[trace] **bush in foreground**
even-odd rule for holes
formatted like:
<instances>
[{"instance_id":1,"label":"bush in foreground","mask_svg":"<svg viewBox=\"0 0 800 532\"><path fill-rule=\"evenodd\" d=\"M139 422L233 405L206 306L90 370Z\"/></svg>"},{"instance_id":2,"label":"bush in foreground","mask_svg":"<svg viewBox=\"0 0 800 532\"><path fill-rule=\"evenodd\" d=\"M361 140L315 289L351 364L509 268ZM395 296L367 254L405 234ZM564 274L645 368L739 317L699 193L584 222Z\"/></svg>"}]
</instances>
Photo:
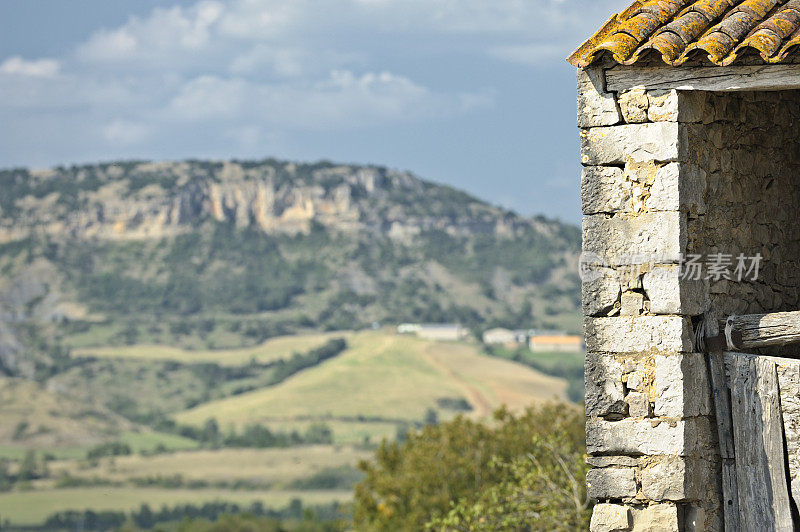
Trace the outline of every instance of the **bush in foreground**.
<instances>
[{"instance_id":1,"label":"bush in foreground","mask_svg":"<svg viewBox=\"0 0 800 532\"><path fill-rule=\"evenodd\" d=\"M590 513L584 485L585 471L584 413L571 405L546 404L516 416L503 409L496 412L491 424L478 423L460 416L451 421L410 433L403 444L383 441L372 461L359 464L367 477L356 486L354 512L355 527L359 530L412 531L425 530L559 530L587 528Z\"/></svg>"}]
</instances>

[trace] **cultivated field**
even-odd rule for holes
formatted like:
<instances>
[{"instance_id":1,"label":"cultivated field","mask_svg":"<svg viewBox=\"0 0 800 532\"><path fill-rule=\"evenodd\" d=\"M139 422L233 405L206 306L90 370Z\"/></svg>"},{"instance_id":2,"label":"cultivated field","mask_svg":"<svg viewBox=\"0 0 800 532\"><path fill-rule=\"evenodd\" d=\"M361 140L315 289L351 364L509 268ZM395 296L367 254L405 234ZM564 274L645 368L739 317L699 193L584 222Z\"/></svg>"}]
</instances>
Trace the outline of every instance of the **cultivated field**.
<instances>
[{"instance_id":1,"label":"cultivated field","mask_svg":"<svg viewBox=\"0 0 800 532\"><path fill-rule=\"evenodd\" d=\"M349 501L352 497L352 492L339 490L313 491L283 490L255 491L209 489L184 489L92 487L33 491L13 492L0 495L0 518L16 525L34 525L41 524L45 517L55 512L70 510L86 510L101 511L105 510L128 511L137 509L143 504L148 504L152 508L158 509L163 505L172 506L180 504L201 505L206 502L221 501L247 506L256 501L262 502L266 507L275 508L284 507L293 499L297 498L310 505Z\"/></svg>"},{"instance_id":2,"label":"cultivated field","mask_svg":"<svg viewBox=\"0 0 800 532\"><path fill-rule=\"evenodd\" d=\"M132 455L101 459L93 466L78 461L58 461L50 464L51 473L56 477L66 474L78 478L100 478L114 482L126 482L145 478L181 476L184 481L202 480L211 483L243 481L283 489L290 487L293 481L306 478L325 469L349 465L355 467L359 460L369 458L370 452L350 446L315 445L270 449L228 449L187 451L151 456Z\"/></svg>"},{"instance_id":3,"label":"cultivated field","mask_svg":"<svg viewBox=\"0 0 800 532\"><path fill-rule=\"evenodd\" d=\"M319 346L334 337L347 337L352 333L344 332L308 334L277 337L268 340L256 346L246 348L226 349L198 350L159 345L141 345L81 348L72 350L73 356L84 357L169 361L184 363L214 363L230 366L245 365L254 360L259 363L266 363L289 358L295 353L302 353Z\"/></svg>"},{"instance_id":4,"label":"cultivated field","mask_svg":"<svg viewBox=\"0 0 800 532\"><path fill-rule=\"evenodd\" d=\"M435 342L382 330L340 332L275 338L251 349L191 350L150 345L73 350L73 355L102 358L103 364L90 361L95 381L126 369L133 379L137 374L142 394L152 393L154 399L187 390L169 374L147 373L156 363L217 363L234 373L252 361L272 362L319 347L332 338L346 337L347 350L274 384L221 399L205 400L191 409L170 413L179 425L204 426L208 419L216 419L222 435L258 422L276 433L306 432L312 423L324 422L333 432L334 445L301 445L285 448L203 448L202 441L160 432L132 423L107 409L72 400L57 390L47 389L28 381L0 379L1 456L13 459L11 471L17 471L27 448L36 448L54 456L47 464L47 474L0 495L0 520L8 519L15 525L41 524L48 515L62 510L131 511L146 502L151 508L216 501L232 502L244 506L260 500L266 507L280 508L296 498L309 505L351 500L352 492L344 487L359 477L353 469L360 460L369 458L375 444L432 418L449 419L461 412L473 418L485 418L503 404L515 411L538 402L566 398L567 382L514 362L484 354L479 344L467 342ZM105 440L128 444L133 454L88 460L86 454L90 447ZM213 380L201 381L185 367L180 375L195 386L204 383L213 391L228 383ZM172 388L159 381L168 375ZM140 360L141 369L129 360Z\"/></svg>"},{"instance_id":5,"label":"cultivated field","mask_svg":"<svg viewBox=\"0 0 800 532\"><path fill-rule=\"evenodd\" d=\"M298 374L275 386L204 404L174 416L178 422L199 425L212 418L239 426L255 421L272 422L334 418L343 419L420 421L428 408L436 408L438 398L465 399L472 405L475 415L484 416L503 403L518 408L532 403L565 397L566 384L563 380L547 376L520 365L481 354L476 344L436 342L384 332L370 331L356 334L349 338L350 348L339 356Z\"/></svg>"}]
</instances>

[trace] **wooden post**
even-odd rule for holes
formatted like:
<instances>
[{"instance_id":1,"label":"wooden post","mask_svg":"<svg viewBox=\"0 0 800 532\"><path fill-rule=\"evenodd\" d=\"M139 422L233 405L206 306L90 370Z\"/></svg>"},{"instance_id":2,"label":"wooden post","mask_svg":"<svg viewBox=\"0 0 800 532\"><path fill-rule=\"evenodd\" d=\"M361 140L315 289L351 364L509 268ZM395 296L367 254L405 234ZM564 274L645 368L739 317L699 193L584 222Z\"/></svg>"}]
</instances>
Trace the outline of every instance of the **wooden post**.
<instances>
[{"instance_id":1,"label":"wooden post","mask_svg":"<svg viewBox=\"0 0 800 532\"><path fill-rule=\"evenodd\" d=\"M736 457L736 472L741 530L761 530L792 531L793 527L786 469L784 439L776 365L768 358L736 353L726 353L725 360L730 374L734 441Z\"/></svg>"},{"instance_id":2,"label":"wooden post","mask_svg":"<svg viewBox=\"0 0 800 532\"><path fill-rule=\"evenodd\" d=\"M711 349L707 354L708 373L712 392L722 466L722 480L724 527L725 532L738 532L740 528L738 494L730 396L726 375L724 356L721 345L718 349ZM717 323L709 313L705 318L705 326L710 330L704 331L711 336L718 335ZM703 327L698 333L703 335Z\"/></svg>"},{"instance_id":3,"label":"wooden post","mask_svg":"<svg viewBox=\"0 0 800 532\"><path fill-rule=\"evenodd\" d=\"M708 354L708 363L710 379L712 390L722 466L722 483L725 530L729 532L736 532L740 530L738 489L737 484L735 455L729 391L725 374L724 355L720 350Z\"/></svg>"}]
</instances>

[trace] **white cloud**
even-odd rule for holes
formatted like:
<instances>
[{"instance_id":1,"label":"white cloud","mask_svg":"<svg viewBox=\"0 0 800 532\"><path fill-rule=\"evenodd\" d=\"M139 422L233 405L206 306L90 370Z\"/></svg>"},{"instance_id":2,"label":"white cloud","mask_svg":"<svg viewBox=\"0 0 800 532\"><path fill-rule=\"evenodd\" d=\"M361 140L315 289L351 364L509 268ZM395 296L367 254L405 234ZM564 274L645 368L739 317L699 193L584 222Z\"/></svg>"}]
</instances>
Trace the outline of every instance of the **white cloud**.
<instances>
[{"instance_id":1,"label":"white cloud","mask_svg":"<svg viewBox=\"0 0 800 532\"><path fill-rule=\"evenodd\" d=\"M213 76L203 76L190 80L181 88L165 110L167 116L183 121L199 121L218 120L227 123L249 120L258 120L265 125L315 130L350 129L385 122L403 122L450 115L493 104L491 95L479 94L461 94L451 95L435 93L405 77L386 72L357 74L350 71L339 70L331 72L326 79L313 83L258 83L239 78L224 78Z\"/></svg>"},{"instance_id":2,"label":"white cloud","mask_svg":"<svg viewBox=\"0 0 800 532\"><path fill-rule=\"evenodd\" d=\"M207 1L202 1L186 9L178 6L170 8L156 8L147 18L131 17L125 25L112 30L99 30L78 48L78 56L87 61L108 62L113 61L134 62L138 60L156 60L156 65L162 64L164 59L168 60L172 58L172 54L190 54L203 51L212 40L212 28L225 11L222 3Z\"/></svg>"},{"instance_id":3,"label":"white cloud","mask_svg":"<svg viewBox=\"0 0 800 532\"><path fill-rule=\"evenodd\" d=\"M209 146L257 146L272 139L286 139L296 132L335 132L407 123L429 124L489 108L502 101L503 91L494 89L495 77L471 75L469 60L482 62L474 72L491 72L499 62L535 67L562 62L572 46L595 30L623 0L203 0L192 4L156 8L143 16L133 16L119 26L97 30L61 57L29 60L16 55L0 62L0 113L8 118L7 131L31 131L27 141L9 135L3 143L16 142L9 151L17 152L40 145L37 135L49 135L48 144L61 143L69 157L82 158L81 153L162 153L177 145L176 156L192 152L205 153Z\"/></svg>"},{"instance_id":4,"label":"white cloud","mask_svg":"<svg viewBox=\"0 0 800 532\"><path fill-rule=\"evenodd\" d=\"M26 60L19 56L14 56L5 60L0 66L0 74L5 74L15 76L42 78L52 78L59 74L60 64L57 60L53 59Z\"/></svg>"},{"instance_id":5,"label":"white cloud","mask_svg":"<svg viewBox=\"0 0 800 532\"><path fill-rule=\"evenodd\" d=\"M245 110L248 99L248 93L252 93L252 88L244 79L224 79L210 75L204 75L189 81L181 88L170 103L169 107L176 117L189 120L218 119L232 118L238 116Z\"/></svg>"},{"instance_id":6,"label":"white cloud","mask_svg":"<svg viewBox=\"0 0 800 532\"><path fill-rule=\"evenodd\" d=\"M149 128L144 124L137 122L122 120L114 120L103 129L103 137L111 144L130 145L139 143L146 139L149 133Z\"/></svg>"}]
</instances>

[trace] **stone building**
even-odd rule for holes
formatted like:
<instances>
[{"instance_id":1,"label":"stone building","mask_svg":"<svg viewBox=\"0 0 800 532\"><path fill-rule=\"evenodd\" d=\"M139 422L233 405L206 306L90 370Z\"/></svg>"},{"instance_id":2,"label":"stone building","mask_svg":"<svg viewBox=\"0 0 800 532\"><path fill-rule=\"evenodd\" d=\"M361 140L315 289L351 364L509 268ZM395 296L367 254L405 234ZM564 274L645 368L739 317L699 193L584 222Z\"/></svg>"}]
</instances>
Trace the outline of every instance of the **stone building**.
<instances>
[{"instance_id":1,"label":"stone building","mask_svg":"<svg viewBox=\"0 0 800 532\"><path fill-rule=\"evenodd\" d=\"M597 500L591 530L731 530L736 517L729 509L739 502L724 497L721 443L706 358L696 340L702 324L716 323L732 315L800 310L800 89L800 0L641 0L611 19L567 60L578 68L578 123L581 138L583 234L583 310L585 315L587 444L591 468L587 478L589 495ZM796 516L800 483L796 468L789 472L791 507ZM788 465L792 468L800 446L787 427ZM774 528L792 530L792 523L774 516ZM790 398L783 398L783 419L786 424Z\"/></svg>"}]
</instances>

